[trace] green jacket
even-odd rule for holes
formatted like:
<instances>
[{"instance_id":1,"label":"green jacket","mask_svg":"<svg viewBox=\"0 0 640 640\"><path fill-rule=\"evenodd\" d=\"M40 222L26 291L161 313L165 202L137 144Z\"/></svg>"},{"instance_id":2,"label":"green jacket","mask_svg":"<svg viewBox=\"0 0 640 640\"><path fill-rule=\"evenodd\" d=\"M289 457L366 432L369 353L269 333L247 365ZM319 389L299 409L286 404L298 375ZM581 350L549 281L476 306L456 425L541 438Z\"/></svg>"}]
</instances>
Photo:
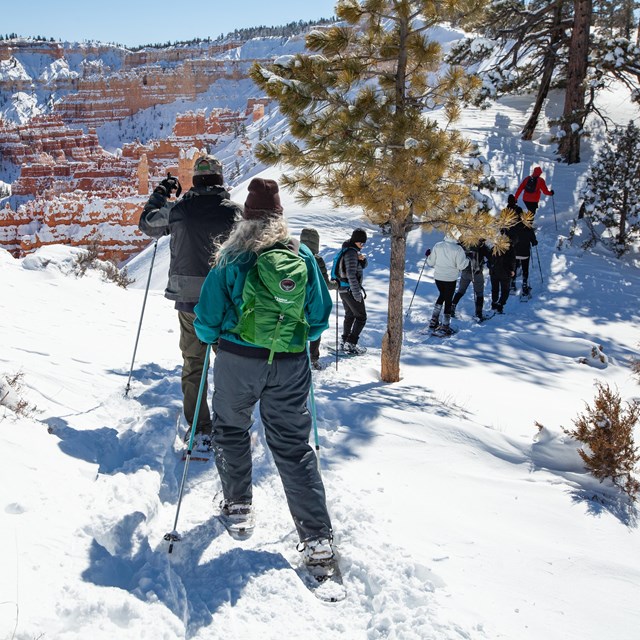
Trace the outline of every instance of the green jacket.
<instances>
[{"instance_id":1,"label":"green jacket","mask_svg":"<svg viewBox=\"0 0 640 640\"><path fill-rule=\"evenodd\" d=\"M258 258L253 252L240 255L236 260L221 267L214 267L209 273L201 289L199 302L195 308L196 317L194 325L197 336L203 343L214 344L221 338L241 345L250 346L232 331L238 323L242 301L243 288L247 274ZM318 339L324 330L328 328L332 307L331 297L312 253L305 245L300 244L299 254L305 261L308 273L305 302L305 315L310 326L308 339L312 341Z\"/></svg>"}]
</instances>

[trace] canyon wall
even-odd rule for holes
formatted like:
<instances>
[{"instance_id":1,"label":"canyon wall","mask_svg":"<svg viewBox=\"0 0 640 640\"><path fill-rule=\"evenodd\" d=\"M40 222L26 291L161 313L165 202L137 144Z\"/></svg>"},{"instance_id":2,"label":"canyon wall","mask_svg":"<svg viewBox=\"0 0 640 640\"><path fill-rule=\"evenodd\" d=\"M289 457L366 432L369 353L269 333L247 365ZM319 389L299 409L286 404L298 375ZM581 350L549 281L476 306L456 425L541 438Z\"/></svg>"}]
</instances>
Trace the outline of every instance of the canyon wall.
<instances>
[{"instance_id":1,"label":"canyon wall","mask_svg":"<svg viewBox=\"0 0 640 640\"><path fill-rule=\"evenodd\" d=\"M0 246L18 257L46 244L61 243L83 246L98 236L106 254L121 261L136 253L150 241L137 230L137 219L151 189L170 172L178 177L185 191L190 188L193 159L205 149L214 149L220 140L238 138L248 125L263 118L268 99L260 97L249 98L243 111L215 108L177 113L169 137L146 142L124 141L117 154L108 153L100 144L96 129L105 123L119 122L147 108L180 100L192 100L219 81L247 79L252 60L216 60L212 57L241 46L242 42L132 51L111 45L38 42L20 39L0 42L0 100L21 91L47 98L46 114L38 113L24 122L0 120L0 165L19 167L19 176L11 182L11 204L0 205ZM241 152L248 152L250 145L243 139Z\"/></svg>"}]
</instances>

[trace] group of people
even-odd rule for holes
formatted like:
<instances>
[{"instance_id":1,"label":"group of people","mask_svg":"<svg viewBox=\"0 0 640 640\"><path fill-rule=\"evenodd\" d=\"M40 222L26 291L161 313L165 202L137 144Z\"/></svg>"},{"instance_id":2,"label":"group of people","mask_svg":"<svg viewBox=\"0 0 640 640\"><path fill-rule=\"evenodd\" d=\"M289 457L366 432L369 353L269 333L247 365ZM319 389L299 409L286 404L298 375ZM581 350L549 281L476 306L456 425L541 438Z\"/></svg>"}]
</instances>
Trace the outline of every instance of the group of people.
<instances>
[{"instance_id":1,"label":"group of people","mask_svg":"<svg viewBox=\"0 0 640 640\"><path fill-rule=\"evenodd\" d=\"M523 219L523 210L516 202L521 193L525 204L532 217L537 210L541 194L554 196L554 191L548 188L542 176L541 167L535 167L531 175L523 180L515 193L508 196L507 208L513 211L517 220L513 226L500 230L509 240L509 248L503 252L493 251L482 238L476 245L466 248L450 235L425 252L426 263L434 268L434 277L439 294L434 306L429 324L431 330L445 336L453 333L451 318L455 317L456 307L472 283L474 294L474 317L479 321L484 320L484 265L488 265L491 285L491 310L502 314L510 292L516 292L516 274L520 271L522 275L521 296L530 296L529 272L532 248L538 244L534 228Z\"/></svg>"},{"instance_id":2,"label":"group of people","mask_svg":"<svg viewBox=\"0 0 640 640\"><path fill-rule=\"evenodd\" d=\"M250 427L258 401L266 439L281 478L306 565L331 572L335 566L332 525L315 453L308 442L312 423L307 404L311 383L311 366L318 369L320 336L328 328L332 305L329 289L338 290L344 311L340 350L357 356L367 351L358 343L367 319L363 273L368 261L362 250L368 239L365 229L356 228L334 259L331 277L319 252L319 233L313 228L302 229L299 241L292 238L285 220L276 181L259 178L251 180L244 205L233 202L224 186L222 165L214 156L206 155L195 159L192 186L179 201L170 198L182 190L176 178L169 175L155 188L141 214L138 228L153 239L170 235L170 267L165 296L174 302L180 329L179 345L184 359L181 380L184 416L200 447L212 447L222 487L219 516L229 532L244 539L252 535L254 524ZM477 317L482 317L484 290L483 263L490 263L493 308L501 312L515 276L516 262L522 266L523 288L527 287L529 247L536 244L534 231L521 222L513 228L510 250L502 255L493 254L483 242L465 251L453 238L447 238L427 253L427 262L434 267L439 294L430 324L448 329L457 305L471 282L474 287ZM279 293L272 296L277 304L303 305L300 318L288 318L286 309L277 314L273 341L263 343L257 317L266 306L259 287L266 276L261 269L273 269ZM209 412L206 363L209 353L215 353L213 395ZM278 347L285 322L293 322L289 347ZM292 275L277 276L283 251ZM549 192L538 172L536 189L545 193ZM267 253L274 255L267 268L260 263ZM512 195L508 205L521 214ZM460 286L456 293L456 282L461 272ZM297 298L296 288L305 294Z\"/></svg>"},{"instance_id":3,"label":"group of people","mask_svg":"<svg viewBox=\"0 0 640 640\"><path fill-rule=\"evenodd\" d=\"M223 490L218 516L233 537L246 540L253 532L254 520L250 427L257 402L267 442L281 478L288 504L300 541L299 548L308 567L330 573L335 569L332 525L314 450L308 445L312 421L307 405L312 368L320 368L320 335L328 327L332 306L329 289L338 290L345 311L340 349L358 355L367 351L357 343L367 320L362 282L367 260L361 251L368 239L365 230L357 228L342 246L333 281L319 252L319 233L313 228L302 229L299 241L292 237L285 220L276 181L259 178L251 180L244 205L233 202L224 186L223 167L213 155L197 157L192 175L193 186L178 201L170 198L182 192L178 180L170 175L159 183L144 207L139 222L140 231L153 238L170 235L170 265L165 297L175 302L180 330L179 344L183 359L181 382L184 415L189 427L184 441L190 441L193 429L196 449L212 449ZM275 325L273 341L265 345L259 315L268 313L260 289L268 276L264 270L276 273L278 291L271 298L284 309L273 314ZM215 354L213 370L214 387L209 411L206 363L211 352ZM299 318L290 318L296 298L303 307ZM291 273L280 275L277 251ZM275 255L269 266L259 264L267 253ZM286 347L280 346L288 330L292 336Z\"/></svg>"}]
</instances>

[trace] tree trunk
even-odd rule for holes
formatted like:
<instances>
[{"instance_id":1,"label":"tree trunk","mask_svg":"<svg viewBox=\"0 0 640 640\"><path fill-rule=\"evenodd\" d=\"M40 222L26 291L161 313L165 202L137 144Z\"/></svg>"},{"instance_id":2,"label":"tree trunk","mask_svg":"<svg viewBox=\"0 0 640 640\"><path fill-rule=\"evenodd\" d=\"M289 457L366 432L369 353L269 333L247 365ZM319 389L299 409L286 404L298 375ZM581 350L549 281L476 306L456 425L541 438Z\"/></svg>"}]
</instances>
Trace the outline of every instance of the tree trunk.
<instances>
[{"instance_id":1,"label":"tree trunk","mask_svg":"<svg viewBox=\"0 0 640 640\"><path fill-rule=\"evenodd\" d=\"M627 213L629 198L629 192L626 185L623 192L623 200L621 209L619 226L618 231L618 244L626 247L626 229ZM625 181L625 185L629 183L628 181Z\"/></svg>"},{"instance_id":2,"label":"tree trunk","mask_svg":"<svg viewBox=\"0 0 640 640\"><path fill-rule=\"evenodd\" d=\"M560 1L556 6L553 19L552 34L544 60L543 71L535 103L531 114L522 131L522 140L531 140L535 131L544 102L548 94L557 59L556 55L556 51L562 36L562 30L559 28L562 16L562 4Z\"/></svg>"},{"instance_id":3,"label":"tree trunk","mask_svg":"<svg viewBox=\"0 0 640 640\"><path fill-rule=\"evenodd\" d=\"M587 73L590 28L592 16L592 0L574 0L574 20L569 50L569 58L567 66L567 81L563 117L563 128L566 135L561 139L558 152L568 164L580 162L580 146L581 130L584 124L585 116L585 81Z\"/></svg>"},{"instance_id":4,"label":"tree trunk","mask_svg":"<svg viewBox=\"0 0 640 640\"><path fill-rule=\"evenodd\" d=\"M388 305L388 317L387 328L382 341L381 370L381 379L385 382L398 382L400 378L400 361L403 333L403 301L405 274L406 246L406 234L404 220L399 220L396 213L391 219L391 242Z\"/></svg>"},{"instance_id":5,"label":"tree trunk","mask_svg":"<svg viewBox=\"0 0 640 640\"><path fill-rule=\"evenodd\" d=\"M531 140L535 131L543 104L548 94L553 72L555 67L555 54L550 54L545 59L544 68L542 77L535 103L531 114L522 131L522 140Z\"/></svg>"}]
</instances>

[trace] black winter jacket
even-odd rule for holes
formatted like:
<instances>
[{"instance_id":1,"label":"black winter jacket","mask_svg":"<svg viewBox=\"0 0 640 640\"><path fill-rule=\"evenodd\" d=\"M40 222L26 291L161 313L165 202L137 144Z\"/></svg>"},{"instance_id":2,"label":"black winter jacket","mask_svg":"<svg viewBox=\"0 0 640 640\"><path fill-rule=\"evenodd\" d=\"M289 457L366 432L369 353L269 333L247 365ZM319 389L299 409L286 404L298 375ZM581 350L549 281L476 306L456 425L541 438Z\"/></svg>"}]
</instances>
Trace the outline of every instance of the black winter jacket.
<instances>
[{"instance_id":1,"label":"black winter jacket","mask_svg":"<svg viewBox=\"0 0 640 640\"><path fill-rule=\"evenodd\" d=\"M489 262L491 255L491 251L487 245L482 241L477 245L473 246L468 249L465 249L465 253L469 261L469 265L462 271L468 274L482 274L482 270L485 260Z\"/></svg>"},{"instance_id":2,"label":"black winter jacket","mask_svg":"<svg viewBox=\"0 0 640 640\"><path fill-rule=\"evenodd\" d=\"M491 251L488 259L490 275L492 279L502 280L511 278L513 272L515 272L516 263L515 254L513 247L509 247L507 251L501 254L497 254Z\"/></svg>"},{"instance_id":3,"label":"black winter jacket","mask_svg":"<svg viewBox=\"0 0 640 640\"><path fill-rule=\"evenodd\" d=\"M355 244L350 241L345 241L342 246L345 250L342 255L341 263L338 275L349 283L348 288L355 300L359 302L363 301L363 289L362 285L363 277L363 269L367 267L368 262L366 256L363 261L358 259L360 250Z\"/></svg>"},{"instance_id":4,"label":"black winter jacket","mask_svg":"<svg viewBox=\"0 0 640 640\"><path fill-rule=\"evenodd\" d=\"M221 187L193 187L177 202L167 202L166 196L156 190L150 197L142 212L139 222L140 231L155 239L170 234L170 262L168 283L165 292L165 297L176 301L178 307L183 308L183 303L194 304L198 302L202 285L210 269L210 263L215 243L224 241L228 236L236 219L242 212L241 206L229 200L229 193Z\"/></svg>"},{"instance_id":5,"label":"black winter jacket","mask_svg":"<svg viewBox=\"0 0 640 640\"><path fill-rule=\"evenodd\" d=\"M535 246L538 244L535 233L532 227L526 225L521 221L520 221L507 232L514 250L514 255L518 257L530 257L531 251L531 246Z\"/></svg>"}]
</instances>

